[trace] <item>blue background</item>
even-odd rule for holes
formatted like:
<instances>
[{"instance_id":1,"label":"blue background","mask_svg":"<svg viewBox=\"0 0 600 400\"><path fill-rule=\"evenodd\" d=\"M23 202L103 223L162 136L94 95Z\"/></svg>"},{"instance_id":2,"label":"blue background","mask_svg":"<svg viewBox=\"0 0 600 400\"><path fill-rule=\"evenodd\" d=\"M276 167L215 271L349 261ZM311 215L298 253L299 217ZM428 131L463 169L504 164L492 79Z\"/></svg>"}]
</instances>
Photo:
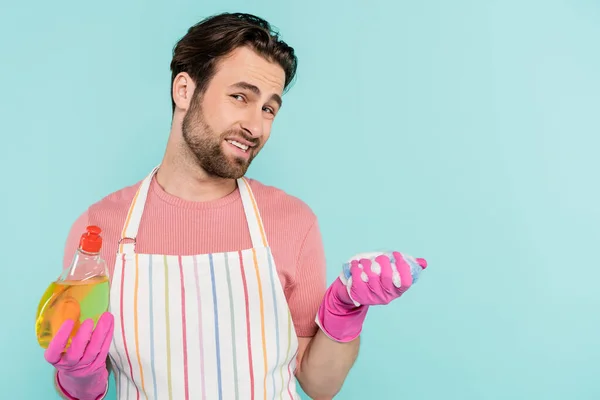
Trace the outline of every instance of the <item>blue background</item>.
<instances>
[{"instance_id":1,"label":"blue background","mask_svg":"<svg viewBox=\"0 0 600 400\"><path fill-rule=\"evenodd\" d=\"M3 1L0 10L0 113L2 188L0 244L6 278L0 299L2 306L0 398L55 399L50 370L34 337L34 316L40 294L60 270L64 240L72 221L89 205L110 192L140 180L162 157L170 123L169 64L173 44L197 20L221 11L247 11L265 17L281 30L284 39L297 49L300 61L298 78L275 125L273 135L249 175L303 198L320 217L332 281L342 261L355 252L392 247L428 259L430 267L404 299L369 312L360 356L338 399L571 399L599 399L600 325L599 260L600 188L598 183L600 134L600 2L589 0L557 1L329 1L147 1Z\"/></svg>"}]
</instances>

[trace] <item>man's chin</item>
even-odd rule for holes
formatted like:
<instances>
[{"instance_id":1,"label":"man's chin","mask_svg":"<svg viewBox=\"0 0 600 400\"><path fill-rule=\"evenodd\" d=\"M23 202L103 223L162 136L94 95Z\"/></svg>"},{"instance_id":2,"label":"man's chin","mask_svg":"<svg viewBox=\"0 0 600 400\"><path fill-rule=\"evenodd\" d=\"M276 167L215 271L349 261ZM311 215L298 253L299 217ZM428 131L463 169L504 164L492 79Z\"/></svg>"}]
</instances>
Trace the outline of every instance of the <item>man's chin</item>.
<instances>
[{"instance_id":1,"label":"man's chin","mask_svg":"<svg viewBox=\"0 0 600 400\"><path fill-rule=\"evenodd\" d=\"M237 179L243 177L246 173L254 156L246 157L234 154L230 151L224 150L218 155L214 155L210 159L210 165L206 165L206 169L211 171L211 174L222 178L231 179Z\"/></svg>"},{"instance_id":2,"label":"man's chin","mask_svg":"<svg viewBox=\"0 0 600 400\"><path fill-rule=\"evenodd\" d=\"M248 160L234 158L234 159L227 160L229 164L223 174L224 175L231 179L237 179L243 177L246 173L249 167L250 163Z\"/></svg>"}]
</instances>

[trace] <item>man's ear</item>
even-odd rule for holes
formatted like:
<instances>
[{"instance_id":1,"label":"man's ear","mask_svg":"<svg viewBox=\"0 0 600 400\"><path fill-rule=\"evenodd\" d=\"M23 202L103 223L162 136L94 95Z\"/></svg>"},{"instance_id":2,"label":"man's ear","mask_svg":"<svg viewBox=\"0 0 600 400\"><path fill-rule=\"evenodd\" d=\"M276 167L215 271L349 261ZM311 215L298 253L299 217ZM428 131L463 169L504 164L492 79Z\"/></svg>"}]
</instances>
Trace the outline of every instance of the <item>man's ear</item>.
<instances>
[{"instance_id":1,"label":"man's ear","mask_svg":"<svg viewBox=\"0 0 600 400\"><path fill-rule=\"evenodd\" d=\"M180 72L174 79L173 84L172 94L173 100L177 108L186 111L189 109L194 92L196 87L195 82L191 78L188 73L184 72Z\"/></svg>"}]
</instances>

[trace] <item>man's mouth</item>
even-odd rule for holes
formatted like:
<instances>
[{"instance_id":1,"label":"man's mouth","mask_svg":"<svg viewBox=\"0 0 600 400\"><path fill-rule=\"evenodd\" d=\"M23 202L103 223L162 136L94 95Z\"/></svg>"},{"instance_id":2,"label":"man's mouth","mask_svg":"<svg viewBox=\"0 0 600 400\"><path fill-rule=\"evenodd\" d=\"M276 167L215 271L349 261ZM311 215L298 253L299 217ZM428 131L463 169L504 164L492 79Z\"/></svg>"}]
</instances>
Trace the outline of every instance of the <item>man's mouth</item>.
<instances>
[{"instance_id":1,"label":"man's mouth","mask_svg":"<svg viewBox=\"0 0 600 400\"><path fill-rule=\"evenodd\" d=\"M237 141L233 140L225 140L229 143L245 152L249 149L249 146L241 143Z\"/></svg>"}]
</instances>

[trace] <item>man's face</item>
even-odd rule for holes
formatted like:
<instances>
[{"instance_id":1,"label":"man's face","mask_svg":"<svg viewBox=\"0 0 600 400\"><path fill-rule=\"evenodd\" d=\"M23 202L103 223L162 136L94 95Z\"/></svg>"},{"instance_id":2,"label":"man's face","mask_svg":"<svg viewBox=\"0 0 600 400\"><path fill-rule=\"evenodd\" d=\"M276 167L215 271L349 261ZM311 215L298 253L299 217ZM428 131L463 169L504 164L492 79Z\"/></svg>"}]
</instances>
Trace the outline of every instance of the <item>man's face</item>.
<instances>
[{"instance_id":1,"label":"man's face","mask_svg":"<svg viewBox=\"0 0 600 400\"><path fill-rule=\"evenodd\" d=\"M236 179L244 176L251 162L256 156L269 138L273 121L281 106L281 101L285 80L284 70L277 64L269 62L248 48L238 48L230 56L220 61L216 72L203 95L194 97L183 120L182 131L185 142L197 159L198 164L210 175L230 179Z\"/></svg>"}]
</instances>

